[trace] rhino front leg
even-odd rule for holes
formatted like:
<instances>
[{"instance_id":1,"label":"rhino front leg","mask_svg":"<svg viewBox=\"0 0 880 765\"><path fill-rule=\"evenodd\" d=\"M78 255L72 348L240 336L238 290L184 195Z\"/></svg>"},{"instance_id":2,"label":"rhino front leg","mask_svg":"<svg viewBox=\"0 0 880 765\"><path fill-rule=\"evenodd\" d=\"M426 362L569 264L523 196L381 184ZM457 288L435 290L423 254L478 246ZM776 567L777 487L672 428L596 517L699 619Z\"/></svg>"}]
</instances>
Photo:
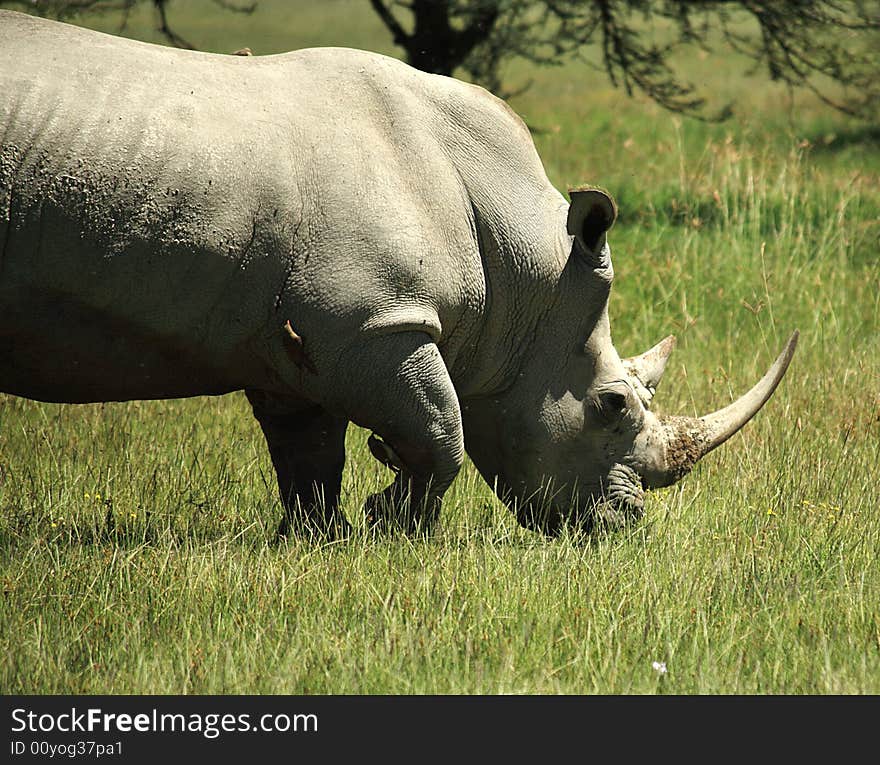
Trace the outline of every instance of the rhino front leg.
<instances>
[{"instance_id":1,"label":"rhino front leg","mask_svg":"<svg viewBox=\"0 0 880 765\"><path fill-rule=\"evenodd\" d=\"M291 533L331 540L349 535L350 526L338 506L345 455L344 444L348 421L331 415L321 407L296 400L286 401L250 389L246 394L264 434L277 477L284 515L278 530L279 536L286 536Z\"/></svg>"},{"instance_id":2,"label":"rhino front leg","mask_svg":"<svg viewBox=\"0 0 880 765\"><path fill-rule=\"evenodd\" d=\"M375 528L426 533L430 531L438 515L442 497L460 469L464 453L462 425L458 399L439 350L429 336L420 332L401 332L369 339L349 354L351 378L347 384L357 391L352 400L358 403L346 408L353 421L379 435L393 455L398 474L386 491L369 496L364 507L368 523Z\"/></svg>"}]
</instances>

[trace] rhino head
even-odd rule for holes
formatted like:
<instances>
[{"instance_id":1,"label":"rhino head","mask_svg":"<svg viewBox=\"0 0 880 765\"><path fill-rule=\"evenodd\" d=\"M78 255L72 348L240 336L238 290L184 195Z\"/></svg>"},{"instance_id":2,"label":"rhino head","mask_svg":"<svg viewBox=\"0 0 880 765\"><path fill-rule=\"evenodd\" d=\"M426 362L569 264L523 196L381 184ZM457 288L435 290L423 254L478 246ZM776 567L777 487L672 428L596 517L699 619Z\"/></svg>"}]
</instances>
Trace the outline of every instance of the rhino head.
<instances>
[{"instance_id":1,"label":"rhino head","mask_svg":"<svg viewBox=\"0 0 880 765\"><path fill-rule=\"evenodd\" d=\"M606 235L616 219L616 205L610 196L598 188L574 190L558 246L566 248L565 263L551 301L513 383L505 391L476 403L462 402L466 449L479 471L525 527L555 535L567 524L588 530L599 521L616 527L643 514L645 490L671 485L689 472L699 459L734 435L766 403L785 373L796 347L797 331L762 379L740 399L716 412L699 418L656 415L648 409L675 342L670 336L640 356L621 360L612 343L607 308L613 272Z\"/></svg>"}]
</instances>

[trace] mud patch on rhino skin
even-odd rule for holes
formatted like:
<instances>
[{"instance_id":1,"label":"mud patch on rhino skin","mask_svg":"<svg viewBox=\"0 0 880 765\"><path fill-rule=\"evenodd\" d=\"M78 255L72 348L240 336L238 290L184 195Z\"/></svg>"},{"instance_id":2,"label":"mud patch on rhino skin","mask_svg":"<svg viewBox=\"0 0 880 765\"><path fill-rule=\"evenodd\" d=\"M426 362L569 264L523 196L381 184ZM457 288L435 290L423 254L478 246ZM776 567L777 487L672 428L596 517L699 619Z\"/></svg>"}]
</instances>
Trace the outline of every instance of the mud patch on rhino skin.
<instances>
[{"instance_id":1,"label":"mud patch on rhino skin","mask_svg":"<svg viewBox=\"0 0 880 765\"><path fill-rule=\"evenodd\" d=\"M694 465L706 452L707 439L701 431L694 429L692 425L685 425L686 420L673 419L666 424L666 460L669 471L670 484L676 482L690 472Z\"/></svg>"}]
</instances>

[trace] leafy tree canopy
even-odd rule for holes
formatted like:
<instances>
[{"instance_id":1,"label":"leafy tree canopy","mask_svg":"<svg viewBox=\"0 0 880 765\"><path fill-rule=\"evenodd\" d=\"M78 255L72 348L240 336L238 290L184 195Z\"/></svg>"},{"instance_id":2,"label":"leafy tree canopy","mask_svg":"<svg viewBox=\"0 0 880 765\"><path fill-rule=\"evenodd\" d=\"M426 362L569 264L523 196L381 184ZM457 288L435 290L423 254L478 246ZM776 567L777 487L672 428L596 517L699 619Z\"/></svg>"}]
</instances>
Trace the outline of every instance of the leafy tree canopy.
<instances>
[{"instance_id":1,"label":"leafy tree canopy","mask_svg":"<svg viewBox=\"0 0 880 765\"><path fill-rule=\"evenodd\" d=\"M875 116L880 98L880 4L874 0L849 2L832 0L791 0L784 2L705 0L368 0L414 67L447 75L459 70L501 96L509 95L502 80L503 65L517 57L542 65L560 64L572 56L585 57L588 50L598 50L600 64L613 84L631 94L639 90L669 110L704 116L704 99L694 85L683 80L676 70L673 56L685 46L696 46L708 51L721 45L745 55L772 78L794 88L806 88L837 110L860 117Z\"/></svg>"}]
</instances>

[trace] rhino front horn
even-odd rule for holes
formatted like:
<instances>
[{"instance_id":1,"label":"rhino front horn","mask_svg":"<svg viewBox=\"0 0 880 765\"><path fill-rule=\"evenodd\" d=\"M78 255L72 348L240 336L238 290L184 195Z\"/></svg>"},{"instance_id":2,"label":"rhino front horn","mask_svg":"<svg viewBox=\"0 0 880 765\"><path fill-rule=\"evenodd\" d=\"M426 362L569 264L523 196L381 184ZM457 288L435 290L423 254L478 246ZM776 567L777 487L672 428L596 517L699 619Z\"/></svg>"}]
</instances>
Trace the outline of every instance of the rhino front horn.
<instances>
[{"instance_id":1,"label":"rhino front horn","mask_svg":"<svg viewBox=\"0 0 880 765\"><path fill-rule=\"evenodd\" d=\"M743 427L762 407L771 396L788 369L798 341L799 332L795 331L770 368L756 385L733 403L715 412L699 418L681 417L663 417L659 422L665 447L665 459L656 471L644 471L643 482L647 488L657 488L674 483L691 470L698 460L722 444Z\"/></svg>"}]
</instances>

